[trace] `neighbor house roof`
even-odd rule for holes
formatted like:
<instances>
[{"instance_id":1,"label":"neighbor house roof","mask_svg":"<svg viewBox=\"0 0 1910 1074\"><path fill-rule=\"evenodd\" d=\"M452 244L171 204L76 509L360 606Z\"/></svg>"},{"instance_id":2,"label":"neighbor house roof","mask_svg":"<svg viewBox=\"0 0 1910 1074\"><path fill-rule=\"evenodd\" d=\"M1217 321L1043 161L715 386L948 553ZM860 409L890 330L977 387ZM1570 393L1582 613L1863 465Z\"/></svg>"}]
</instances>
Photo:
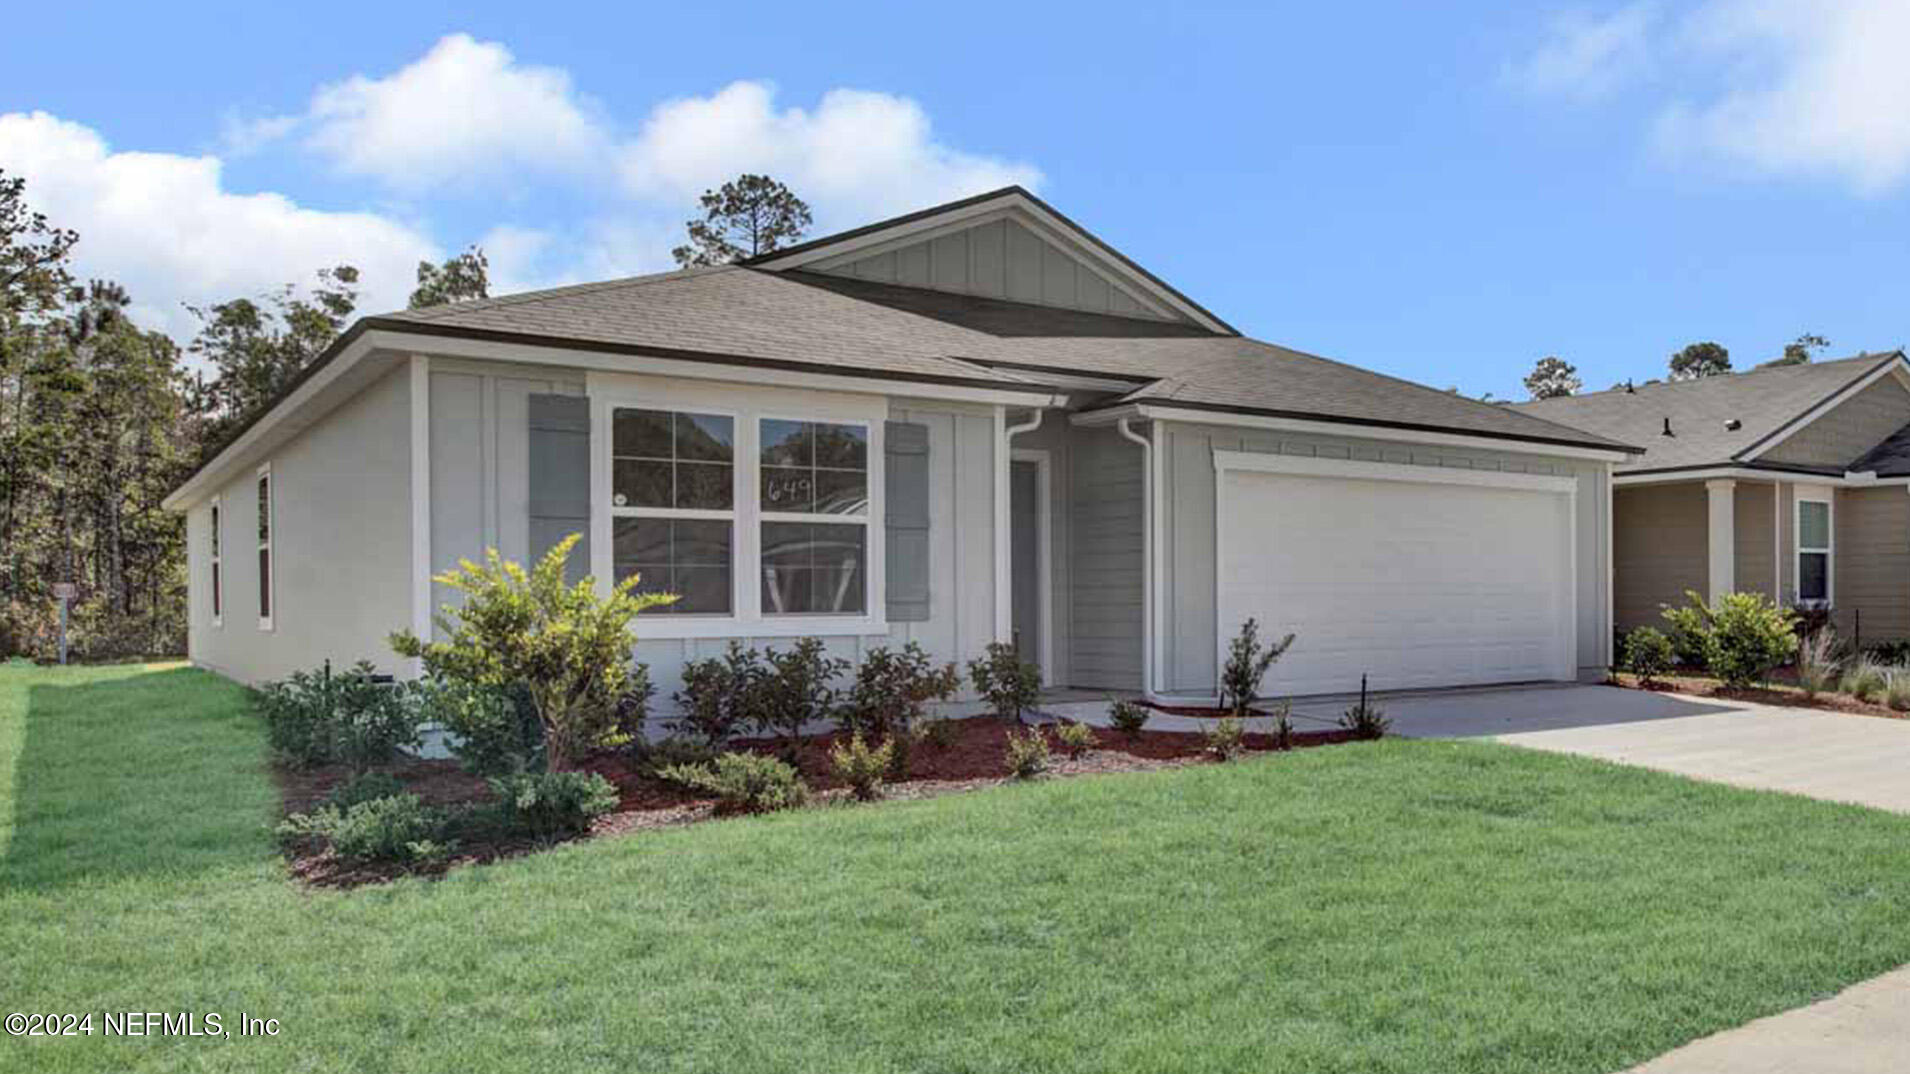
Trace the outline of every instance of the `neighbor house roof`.
<instances>
[{"instance_id":1,"label":"neighbor house roof","mask_svg":"<svg viewBox=\"0 0 1910 1074\"><path fill-rule=\"evenodd\" d=\"M1817 409L1902 357L1901 352L1879 352L1834 361L1765 368L1686 381L1652 383L1518 404L1515 410L1644 447L1644 455L1618 467L1624 472L1647 472L1720 466L1747 466L1812 471L1825 469L1757 462L1752 456Z\"/></svg>"},{"instance_id":2,"label":"neighbor house roof","mask_svg":"<svg viewBox=\"0 0 1910 1074\"><path fill-rule=\"evenodd\" d=\"M374 318L377 325L426 332L627 348L908 378L994 379L1024 385L1042 383L1042 369L1131 379L1140 387L1120 401L1453 432L1510 440L1626 451L1622 441L1286 348L1186 324L1061 309L808 272L724 266L449 305Z\"/></svg>"}]
</instances>

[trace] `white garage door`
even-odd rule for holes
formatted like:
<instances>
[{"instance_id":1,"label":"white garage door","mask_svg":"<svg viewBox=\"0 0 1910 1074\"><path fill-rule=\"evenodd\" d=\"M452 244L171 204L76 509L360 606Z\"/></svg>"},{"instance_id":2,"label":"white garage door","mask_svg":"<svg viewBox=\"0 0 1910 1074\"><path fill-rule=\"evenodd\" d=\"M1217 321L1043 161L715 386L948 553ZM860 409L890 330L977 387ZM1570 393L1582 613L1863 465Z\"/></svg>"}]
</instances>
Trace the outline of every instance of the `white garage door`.
<instances>
[{"instance_id":1,"label":"white garage door","mask_svg":"<svg viewBox=\"0 0 1910 1074\"><path fill-rule=\"evenodd\" d=\"M1271 696L1355 692L1364 672L1376 690L1574 678L1576 659L1572 479L1223 452L1216 456L1219 540L1218 602L1221 649L1249 615L1261 620L1263 635L1295 632L1299 638L1262 687Z\"/></svg>"}]
</instances>

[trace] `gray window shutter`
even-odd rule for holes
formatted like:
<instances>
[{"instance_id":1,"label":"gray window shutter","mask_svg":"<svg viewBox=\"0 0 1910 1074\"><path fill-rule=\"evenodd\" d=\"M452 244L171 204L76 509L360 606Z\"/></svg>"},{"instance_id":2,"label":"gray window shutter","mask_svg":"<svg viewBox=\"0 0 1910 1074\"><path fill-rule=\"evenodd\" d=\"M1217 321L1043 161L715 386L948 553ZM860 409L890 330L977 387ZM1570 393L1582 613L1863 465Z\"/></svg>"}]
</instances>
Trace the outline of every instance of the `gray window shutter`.
<instances>
[{"instance_id":1,"label":"gray window shutter","mask_svg":"<svg viewBox=\"0 0 1910 1074\"><path fill-rule=\"evenodd\" d=\"M590 503L589 474L590 416L587 396L535 394L528 397L529 431L529 527L530 557L533 563L570 534L583 534L567 561L566 578L573 583L587 576L590 568L589 537Z\"/></svg>"},{"instance_id":2,"label":"gray window shutter","mask_svg":"<svg viewBox=\"0 0 1910 1074\"><path fill-rule=\"evenodd\" d=\"M924 425L888 421L885 425L885 565L887 617L890 622L926 621L930 616L929 497L929 429Z\"/></svg>"}]
</instances>

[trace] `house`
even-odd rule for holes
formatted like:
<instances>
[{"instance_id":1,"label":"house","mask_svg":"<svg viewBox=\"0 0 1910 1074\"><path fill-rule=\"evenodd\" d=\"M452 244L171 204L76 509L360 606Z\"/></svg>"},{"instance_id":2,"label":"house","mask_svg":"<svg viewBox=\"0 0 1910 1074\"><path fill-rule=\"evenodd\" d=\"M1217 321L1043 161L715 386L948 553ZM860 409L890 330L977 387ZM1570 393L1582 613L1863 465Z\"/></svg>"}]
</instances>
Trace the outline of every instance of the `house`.
<instances>
[{"instance_id":1,"label":"house","mask_svg":"<svg viewBox=\"0 0 1910 1074\"><path fill-rule=\"evenodd\" d=\"M683 599L641 619L637 650L667 699L685 660L718 652L734 637L759 645L816 635L842 656L915 640L941 659L967 660L993 641L1016 641L1054 684L1196 701L1213 698L1226 641L1249 616L1300 637L1267 686L1294 695L1416 687L1599 676L1610 660L1610 473L1638 450L1609 437L1253 340L1023 189L1008 188L794 246L744 263L561 288L360 319L276 402L185 481L166 502L189 517L192 660L244 681L361 657L398 672L385 637L400 626L426 632L445 593L431 576L490 547L524 561L573 531L585 537L572 568L604 580L632 572Z\"/></svg>"},{"instance_id":2,"label":"house","mask_svg":"<svg viewBox=\"0 0 1910 1074\"><path fill-rule=\"evenodd\" d=\"M1521 404L1518 411L1645 446L1645 453L1614 467L1615 619L1620 631L1660 622L1660 605L1683 603L1687 589L1711 599L1730 591L1758 591L1786 605L1830 610L1839 633L1866 641L1910 638L1910 366L1900 350L1814 364L1772 367L1684 382L1659 383Z\"/></svg>"}]
</instances>

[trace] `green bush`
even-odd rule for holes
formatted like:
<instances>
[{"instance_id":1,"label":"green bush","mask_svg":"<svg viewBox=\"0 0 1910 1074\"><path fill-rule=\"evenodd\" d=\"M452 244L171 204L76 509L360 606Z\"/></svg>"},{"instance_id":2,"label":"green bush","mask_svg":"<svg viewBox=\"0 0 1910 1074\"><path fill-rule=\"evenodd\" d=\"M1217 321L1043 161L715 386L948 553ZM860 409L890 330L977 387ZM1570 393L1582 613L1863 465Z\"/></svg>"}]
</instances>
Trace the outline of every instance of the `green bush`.
<instances>
[{"instance_id":1,"label":"green bush","mask_svg":"<svg viewBox=\"0 0 1910 1074\"><path fill-rule=\"evenodd\" d=\"M1218 761L1229 761L1240 755L1244 750L1245 725L1241 719L1230 715L1214 721L1203 732L1206 751Z\"/></svg>"},{"instance_id":2,"label":"green bush","mask_svg":"<svg viewBox=\"0 0 1910 1074\"><path fill-rule=\"evenodd\" d=\"M869 801L880 797L881 787L892 762L894 744L892 739L874 747L867 745L859 732L854 732L847 741L838 739L831 749L830 756L832 767L837 777L850 787L855 799Z\"/></svg>"},{"instance_id":3,"label":"green bush","mask_svg":"<svg viewBox=\"0 0 1910 1074\"><path fill-rule=\"evenodd\" d=\"M984 657L970 661L967 666L976 691L989 702L998 717L1019 721L1023 711L1038 703L1041 680L1039 666L1023 660L1015 646L1004 643L990 643L986 648Z\"/></svg>"},{"instance_id":4,"label":"green bush","mask_svg":"<svg viewBox=\"0 0 1910 1074\"><path fill-rule=\"evenodd\" d=\"M367 800L346 808L329 805L308 813L292 815L279 825L280 838L293 842L315 840L345 861L357 863L383 861L425 865L440 859L448 850L439 840L446 821L441 812L425 805L415 794L401 794Z\"/></svg>"},{"instance_id":5,"label":"green bush","mask_svg":"<svg viewBox=\"0 0 1910 1074\"><path fill-rule=\"evenodd\" d=\"M1624 658L1626 669L1636 676L1642 684L1649 685L1669 670L1676 656L1673 641L1655 627L1645 626L1634 629L1625 637Z\"/></svg>"},{"instance_id":6,"label":"green bush","mask_svg":"<svg viewBox=\"0 0 1910 1074\"><path fill-rule=\"evenodd\" d=\"M1068 722L1057 725L1054 730L1056 740L1062 750L1072 759L1078 759L1095 746L1096 739L1091 728L1083 723Z\"/></svg>"},{"instance_id":7,"label":"green bush","mask_svg":"<svg viewBox=\"0 0 1910 1074\"><path fill-rule=\"evenodd\" d=\"M567 586L564 566L580 535L572 535L555 546L529 572L490 549L483 566L464 559L458 569L437 576L434 581L463 592L464 601L434 619L445 642L426 642L406 631L392 635L392 647L402 655L423 659L428 673L494 688L524 687L543 727L546 769L559 772L589 749L626 743L627 735L619 725L618 705L632 682L633 619L645 609L673 602L674 595L634 592L637 576L628 577L600 598L591 578Z\"/></svg>"},{"instance_id":8,"label":"green bush","mask_svg":"<svg viewBox=\"0 0 1910 1074\"><path fill-rule=\"evenodd\" d=\"M1111 726L1132 741L1138 738L1151 716L1151 710L1146 706L1138 702L1127 700L1112 700L1109 709L1109 719Z\"/></svg>"},{"instance_id":9,"label":"green bush","mask_svg":"<svg viewBox=\"0 0 1910 1074\"><path fill-rule=\"evenodd\" d=\"M497 819L506 831L547 842L587 833L593 819L614 810L621 800L616 788L600 774L571 771L522 774L492 778L489 783L497 800Z\"/></svg>"},{"instance_id":10,"label":"green bush","mask_svg":"<svg viewBox=\"0 0 1910 1074\"><path fill-rule=\"evenodd\" d=\"M1666 632L1673 647L1677 665L1698 671L1707 667L1708 651L1708 639L1711 632L1711 614L1702 597L1694 591L1686 590L1687 604L1680 606L1661 605L1661 616L1667 624Z\"/></svg>"},{"instance_id":11,"label":"green bush","mask_svg":"<svg viewBox=\"0 0 1910 1074\"><path fill-rule=\"evenodd\" d=\"M404 785L396 776L381 772L369 772L354 777L335 786L327 795L325 804L343 810L368 801L405 794Z\"/></svg>"},{"instance_id":12,"label":"green bush","mask_svg":"<svg viewBox=\"0 0 1910 1074\"><path fill-rule=\"evenodd\" d=\"M1012 730L1008 733L1006 747L1006 761L1009 772L1016 779L1032 779L1047 771L1051 767L1052 757L1048 741L1039 728L1027 728L1023 730Z\"/></svg>"},{"instance_id":13,"label":"green bush","mask_svg":"<svg viewBox=\"0 0 1910 1074\"><path fill-rule=\"evenodd\" d=\"M952 699L961 684L955 663L936 665L919 643L909 642L899 650L876 646L864 654L838 714L844 725L872 740L897 740L924 717L928 702Z\"/></svg>"},{"instance_id":14,"label":"green bush","mask_svg":"<svg viewBox=\"0 0 1910 1074\"><path fill-rule=\"evenodd\" d=\"M408 691L421 721L440 724L449 734L446 745L468 772L483 776L506 775L543 768L542 727L526 691L520 687L498 688L457 679L425 677L409 684Z\"/></svg>"},{"instance_id":15,"label":"green bush","mask_svg":"<svg viewBox=\"0 0 1910 1074\"><path fill-rule=\"evenodd\" d=\"M1242 626L1238 635L1230 642L1228 656L1219 675L1222 704L1233 717L1243 719L1248 715L1251 704L1258 695L1262 681L1270 668L1293 644L1296 635L1290 633L1276 643L1267 644L1260 641L1258 620L1250 617Z\"/></svg>"},{"instance_id":16,"label":"green bush","mask_svg":"<svg viewBox=\"0 0 1910 1074\"><path fill-rule=\"evenodd\" d=\"M700 738L678 735L673 735L653 743L640 740L634 751L637 771L657 779L662 769L677 765L702 765L713 761L720 751Z\"/></svg>"},{"instance_id":17,"label":"green bush","mask_svg":"<svg viewBox=\"0 0 1910 1074\"><path fill-rule=\"evenodd\" d=\"M767 671L758 680L751 713L758 728L765 734L776 734L782 739L785 752L793 753L798 738L808 724L827 718L835 712L838 691L831 683L852 667L850 660L828 657L824 645L818 638L804 637L788 650L770 650L766 657Z\"/></svg>"},{"instance_id":18,"label":"green bush","mask_svg":"<svg viewBox=\"0 0 1910 1074\"><path fill-rule=\"evenodd\" d=\"M1841 681L1841 691L1864 701L1874 701L1885 691L1892 667L1866 657L1853 663L1845 672Z\"/></svg>"},{"instance_id":19,"label":"green bush","mask_svg":"<svg viewBox=\"0 0 1910 1074\"><path fill-rule=\"evenodd\" d=\"M1910 711L1910 669L1898 669L1886 676L1884 690L1885 704L1890 708L1899 712Z\"/></svg>"},{"instance_id":20,"label":"green bush","mask_svg":"<svg viewBox=\"0 0 1910 1074\"><path fill-rule=\"evenodd\" d=\"M747 753L724 753L708 765L674 765L661 770L659 776L694 791L710 794L718 799L719 811L756 813L801 807L810 799L808 789L792 766L776 758Z\"/></svg>"},{"instance_id":21,"label":"green bush","mask_svg":"<svg viewBox=\"0 0 1910 1074\"><path fill-rule=\"evenodd\" d=\"M403 689L380 679L371 664L361 661L349 670L335 675L329 668L314 672L296 672L283 681L265 684L258 693L258 708L265 719L270 747L283 762L301 768L330 763L345 763L358 773L392 761L402 749L419 747L419 711L407 702Z\"/></svg>"},{"instance_id":22,"label":"green bush","mask_svg":"<svg viewBox=\"0 0 1910 1074\"><path fill-rule=\"evenodd\" d=\"M1761 593L1736 592L1724 595L1710 611L1711 628L1705 639L1706 664L1727 686L1742 687L1767 680L1772 670L1790 659L1797 646L1791 610L1774 605Z\"/></svg>"},{"instance_id":23,"label":"green bush","mask_svg":"<svg viewBox=\"0 0 1910 1074\"><path fill-rule=\"evenodd\" d=\"M1379 740L1390 730L1391 721L1380 707L1371 702L1368 695L1366 679L1363 675L1359 698L1355 705L1344 712L1339 722L1342 728L1351 732L1356 739L1367 740Z\"/></svg>"},{"instance_id":24,"label":"green bush","mask_svg":"<svg viewBox=\"0 0 1910 1074\"><path fill-rule=\"evenodd\" d=\"M679 717L665 725L675 734L695 736L714 747L725 745L755 718L760 683L766 672L759 652L731 640L724 656L685 663L681 675L683 686L673 695L680 709Z\"/></svg>"},{"instance_id":25,"label":"green bush","mask_svg":"<svg viewBox=\"0 0 1910 1074\"><path fill-rule=\"evenodd\" d=\"M1269 714L1273 724L1271 733L1273 748L1277 750L1290 750L1294 748L1290 700L1282 699Z\"/></svg>"}]
</instances>

